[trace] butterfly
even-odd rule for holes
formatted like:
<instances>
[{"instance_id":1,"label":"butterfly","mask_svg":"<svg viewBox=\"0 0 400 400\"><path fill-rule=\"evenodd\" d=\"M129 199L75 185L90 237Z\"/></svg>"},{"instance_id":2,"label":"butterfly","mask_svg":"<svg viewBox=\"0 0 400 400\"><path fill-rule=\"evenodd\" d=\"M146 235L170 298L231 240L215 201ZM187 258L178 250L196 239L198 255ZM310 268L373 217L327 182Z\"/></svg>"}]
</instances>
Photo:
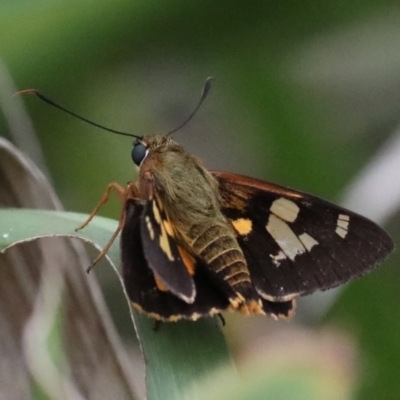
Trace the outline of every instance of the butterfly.
<instances>
[{"instance_id":1,"label":"butterfly","mask_svg":"<svg viewBox=\"0 0 400 400\"><path fill-rule=\"evenodd\" d=\"M169 136L188 122L195 114L209 90L212 77L206 80L198 105L186 121L167 135L139 136L113 130L92 122L66 109L35 90L26 90L19 93L34 94L44 101L88 123L115 133L136 138L132 151L132 159L138 170L138 180L123 187L114 182L108 185L100 201L89 217L77 230L84 228L107 200L112 189L116 192L123 204L118 228L108 243L89 268L102 258L120 233L120 240L123 278L127 293L135 308L160 321L195 320L201 317L218 315L225 311L237 311L244 314L263 314L278 318L289 318L294 314L296 297L335 287L372 270L393 250L393 242L385 231L367 218L314 196L271 183L231 173L208 171L197 158L189 154Z\"/></svg>"},{"instance_id":2,"label":"butterfly","mask_svg":"<svg viewBox=\"0 0 400 400\"><path fill-rule=\"evenodd\" d=\"M208 171L197 158L189 154L170 137L157 135L136 138L131 157L139 170L137 182L131 182L124 188L115 183L110 184L98 207L103 204L113 188L124 202L118 229L114 237L121 231L120 240L123 278L128 295L135 308L157 320L172 321L218 315L225 311L237 311L244 314L263 314L278 318L288 318L293 315L296 298L320 290L330 289L362 275L373 269L393 250L393 242L385 231L367 218L314 196L267 182L231 173Z\"/></svg>"}]
</instances>

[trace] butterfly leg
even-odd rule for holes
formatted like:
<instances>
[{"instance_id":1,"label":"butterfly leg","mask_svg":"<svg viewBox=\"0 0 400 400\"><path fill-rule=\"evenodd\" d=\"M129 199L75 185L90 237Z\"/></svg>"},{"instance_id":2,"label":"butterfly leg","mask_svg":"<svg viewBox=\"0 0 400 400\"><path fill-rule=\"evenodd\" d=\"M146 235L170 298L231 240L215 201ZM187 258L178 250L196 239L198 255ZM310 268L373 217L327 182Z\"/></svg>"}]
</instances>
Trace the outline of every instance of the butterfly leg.
<instances>
[{"instance_id":1,"label":"butterfly leg","mask_svg":"<svg viewBox=\"0 0 400 400\"><path fill-rule=\"evenodd\" d=\"M115 182L113 182L108 185L107 186L101 198L101 199L92 212L85 222L77 228L76 227L75 231L78 231L82 229L88 225L99 210L103 205L107 203L109 196L111 190L113 189L122 202L124 203L126 198L126 193L127 189L122 187L122 186Z\"/></svg>"},{"instance_id":2,"label":"butterfly leg","mask_svg":"<svg viewBox=\"0 0 400 400\"><path fill-rule=\"evenodd\" d=\"M125 224L126 217L126 213L124 205L128 198L134 198L138 196L138 192L133 182L128 182L126 188L124 188L115 182L113 182L108 185L99 202L86 221L80 226L75 230L77 231L87 226L99 210L108 200L110 192L113 188L117 195L120 199L123 205L120 216L118 226L116 230L111 237L107 244L87 269L87 273L91 272L90 271L101 258L105 256Z\"/></svg>"},{"instance_id":3,"label":"butterfly leg","mask_svg":"<svg viewBox=\"0 0 400 400\"><path fill-rule=\"evenodd\" d=\"M104 257L110 248L125 224L126 216L125 208L123 208L119 221L118 227L117 228L106 245L98 255L93 261L87 269L86 272L89 273L90 271L100 259Z\"/></svg>"}]
</instances>

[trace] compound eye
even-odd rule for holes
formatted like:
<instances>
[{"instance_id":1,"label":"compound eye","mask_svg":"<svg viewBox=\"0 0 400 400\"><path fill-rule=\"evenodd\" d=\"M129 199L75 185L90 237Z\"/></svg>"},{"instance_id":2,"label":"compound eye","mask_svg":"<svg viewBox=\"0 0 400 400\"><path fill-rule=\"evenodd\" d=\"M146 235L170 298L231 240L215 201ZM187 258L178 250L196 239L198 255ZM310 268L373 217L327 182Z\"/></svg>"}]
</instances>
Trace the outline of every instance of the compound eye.
<instances>
[{"instance_id":1,"label":"compound eye","mask_svg":"<svg viewBox=\"0 0 400 400\"><path fill-rule=\"evenodd\" d=\"M143 144L140 142L136 142L132 150L132 154L131 154L133 162L138 166L142 165L141 164L147 156L149 151L147 147Z\"/></svg>"}]
</instances>

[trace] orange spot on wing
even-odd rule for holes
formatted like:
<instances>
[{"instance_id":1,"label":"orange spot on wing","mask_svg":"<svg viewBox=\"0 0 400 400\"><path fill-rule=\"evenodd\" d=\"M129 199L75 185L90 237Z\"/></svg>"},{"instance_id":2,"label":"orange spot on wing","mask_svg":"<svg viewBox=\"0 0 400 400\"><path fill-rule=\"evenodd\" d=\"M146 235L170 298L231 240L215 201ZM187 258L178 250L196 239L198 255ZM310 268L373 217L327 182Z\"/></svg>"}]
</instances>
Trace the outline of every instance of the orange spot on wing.
<instances>
[{"instance_id":1,"label":"orange spot on wing","mask_svg":"<svg viewBox=\"0 0 400 400\"><path fill-rule=\"evenodd\" d=\"M167 292L168 290L168 289L162 281L155 275L154 276L155 282L157 287L160 291Z\"/></svg>"},{"instance_id":2,"label":"orange spot on wing","mask_svg":"<svg viewBox=\"0 0 400 400\"><path fill-rule=\"evenodd\" d=\"M178 246L178 250L182 259L183 262L186 267L187 271L188 269L189 274L193 276L195 271L195 261L193 257L184 249L182 247Z\"/></svg>"},{"instance_id":3,"label":"orange spot on wing","mask_svg":"<svg viewBox=\"0 0 400 400\"><path fill-rule=\"evenodd\" d=\"M165 220L166 221L163 221L164 226L166 231L169 236L174 237L174 233L171 223L169 221Z\"/></svg>"},{"instance_id":4,"label":"orange spot on wing","mask_svg":"<svg viewBox=\"0 0 400 400\"><path fill-rule=\"evenodd\" d=\"M262 308L262 304L261 301L257 300L245 300L241 294L236 294L239 295L235 298L231 298L229 299L231 304L230 305L229 309L232 310L238 311L243 314L245 315L258 314L262 314L266 315Z\"/></svg>"},{"instance_id":5,"label":"orange spot on wing","mask_svg":"<svg viewBox=\"0 0 400 400\"><path fill-rule=\"evenodd\" d=\"M252 300L247 302L238 310L242 313L246 315L257 314L265 314L265 313L262 308L262 305L260 301Z\"/></svg>"},{"instance_id":6,"label":"orange spot on wing","mask_svg":"<svg viewBox=\"0 0 400 400\"><path fill-rule=\"evenodd\" d=\"M252 228L252 222L250 219L240 218L239 219L233 220L231 221L234 227L239 234L243 236L247 235L251 232Z\"/></svg>"}]
</instances>

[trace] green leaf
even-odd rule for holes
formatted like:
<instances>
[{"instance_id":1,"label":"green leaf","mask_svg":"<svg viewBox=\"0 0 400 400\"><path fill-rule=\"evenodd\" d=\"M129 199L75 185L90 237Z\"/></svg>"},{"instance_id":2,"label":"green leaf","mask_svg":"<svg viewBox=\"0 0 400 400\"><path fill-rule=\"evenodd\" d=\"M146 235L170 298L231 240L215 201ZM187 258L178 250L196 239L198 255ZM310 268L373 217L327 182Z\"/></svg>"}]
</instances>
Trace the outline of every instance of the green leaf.
<instances>
[{"instance_id":1,"label":"green leaf","mask_svg":"<svg viewBox=\"0 0 400 400\"><path fill-rule=\"evenodd\" d=\"M146 364L146 374L147 396L148 400L159 399L175 399L190 398L197 390L199 380L212 375L216 367L224 365L233 380L237 379L236 370L223 336L220 330L216 319L203 319L195 322L189 321L162 324L158 331L153 331L154 321L131 310L132 319L141 345L143 350ZM75 228L87 219L87 215L66 212L11 209L2 209L0 213L0 250L3 251L12 246L22 242L45 237L63 236L68 237L77 237L92 243L98 248L103 248L117 227L116 221L96 216L91 223L81 231L75 233ZM120 266L118 245L115 242L106 255L117 272Z\"/></svg>"}]
</instances>

